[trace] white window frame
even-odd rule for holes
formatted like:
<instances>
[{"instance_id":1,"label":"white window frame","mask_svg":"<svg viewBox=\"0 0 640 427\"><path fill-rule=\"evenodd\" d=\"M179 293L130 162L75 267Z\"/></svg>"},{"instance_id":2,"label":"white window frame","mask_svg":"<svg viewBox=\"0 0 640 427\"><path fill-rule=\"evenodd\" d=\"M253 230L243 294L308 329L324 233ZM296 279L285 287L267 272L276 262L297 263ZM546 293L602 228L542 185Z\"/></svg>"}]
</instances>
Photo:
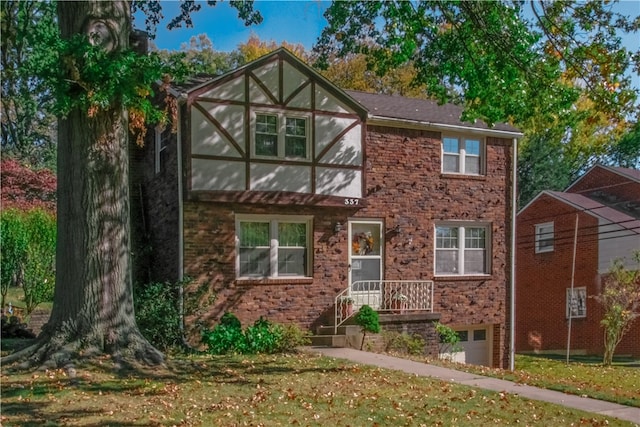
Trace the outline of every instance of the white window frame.
<instances>
[{"instance_id":1,"label":"white window frame","mask_svg":"<svg viewBox=\"0 0 640 427\"><path fill-rule=\"evenodd\" d=\"M251 152L254 158L269 159L295 160L300 161L310 161L311 150L310 137L311 129L310 123L311 119L311 115L297 112L272 110L273 109L260 109L253 112L251 122ZM256 154L256 124L258 115L276 116L277 142L277 155L273 156ZM306 144L304 157L298 156L286 156L286 137L291 135L286 134L286 123L287 119L303 119L305 122L305 134Z\"/></svg>"},{"instance_id":2,"label":"white window frame","mask_svg":"<svg viewBox=\"0 0 640 427\"><path fill-rule=\"evenodd\" d=\"M447 221L434 224L434 276L487 276L491 275L491 270L492 248L491 244L492 240L492 229L491 224L483 222L465 222ZM484 272L471 272L467 273L464 268L465 262L465 251L469 251L477 248L466 248L465 246L467 229L484 228L484 241L485 245L484 249L477 249L484 251L485 259ZM437 272L437 261L438 251L444 251L442 250L457 251L458 264L455 272ZM438 248L437 228L458 228L457 248Z\"/></svg>"},{"instance_id":3,"label":"white window frame","mask_svg":"<svg viewBox=\"0 0 640 427\"><path fill-rule=\"evenodd\" d=\"M539 253L554 252L554 221L550 222L542 223L535 225L535 253ZM544 245L543 246L544 241L548 243Z\"/></svg>"},{"instance_id":4,"label":"white window frame","mask_svg":"<svg viewBox=\"0 0 640 427\"><path fill-rule=\"evenodd\" d=\"M587 294L586 287L573 287L573 299L571 296L571 288L566 288L566 318L585 318L587 315ZM572 304L576 308L572 313L571 309Z\"/></svg>"},{"instance_id":5,"label":"white window frame","mask_svg":"<svg viewBox=\"0 0 640 427\"><path fill-rule=\"evenodd\" d=\"M485 174L486 144L484 138L458 135L443 135L441 143L441 167L442 173L449 174L453 174L477 176L481 176ZM467 172L466 168L467 158L471 158L471 157L479 159L479 169L477 173ZM445 161L445 156L456 156L458 171L446 170ZM458 144L458 152L445 151L445 139L450 139L457 140ZM468 154L466 149L468 141L475 141L479 143L479 154Z\"/></svg>"},{"instance_id":6,"label":"white window frame","mask_svg":"<svg viewBox=\"0 0 640 427\"><path fill-rule=\"evenodd\" d=\"M306 278L311 277L313 269L312 254L312 234L313 236L312 216L262 215L236 215L236 277L244 279L269 278ZM241 223L252 222L269 223L269 235L270 240L269 251L269 255L270 275L247 275L243 276L239 273L241 268L240 261L240 237ZM304 267L305 275L279 275L278 270L278 252L279 248L278 237L278 223L303 223L306 227L306 247L305 256L306 262Z\"/></svg>"}]
</instances>

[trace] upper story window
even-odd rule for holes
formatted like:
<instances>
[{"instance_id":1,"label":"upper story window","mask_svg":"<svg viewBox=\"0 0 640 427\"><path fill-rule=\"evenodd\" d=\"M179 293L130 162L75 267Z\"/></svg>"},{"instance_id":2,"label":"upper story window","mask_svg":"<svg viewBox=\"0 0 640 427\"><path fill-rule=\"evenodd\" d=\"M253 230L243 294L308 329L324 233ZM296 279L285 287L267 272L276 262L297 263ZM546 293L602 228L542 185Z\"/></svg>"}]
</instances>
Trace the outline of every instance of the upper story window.
<instances>
[{"instance_id":1,"label":"upper story window","mask_svg":"<svg viewBox=\"0 0 640 427\"><path fill-rule=\"evenodd\" d=\"M472 175L479 175L483 173L484 155L484 143L479 139L447 136L443 137L442 148L443 153L442 164L442 171L445 173L456 173Z\"/></svg>"},{"instance_id":2,"label":"upper story window","mask_svg":"<svg viewBox=\"0 0 640 427\"><path fill-rule=\"evenodd\" d=\"M307 277L309 273L311 222L310 217L276 217L252 215L237 218L236 229L238 242L237 261L237 277L263 277L267 278L290 277Z\"/></svg>"},{"instance_id":3,"label":"upper story window","mask_svg":"<svg viewBox=\"0 0 640 427\"><path fill-rule=\"evenodd\" d=\"M282 113L256 113L255 118L255 123L254 152L256 156L266 157L307 159L309 151L309 140L308 121L307 117L290 116Z\"/></svg>"},{"instance_id":4,"label":"upper story window","mask_svg":"<svg viewBox=\"0 0 640 427\"><path fill-rule=\"evenodd\" d=\"M554 222L547 222L549 223L535 224L535 253L550 252L554 250Z\"/></svg>"},{"instance_id":5,"label":"upper story window","mask_svg":"<svg viewBox=\"0 0 640 427\"><path fill-rule=\"evenodd\" d=\"M490 274L490 229L488 225L472 224L465 225L453 224L436 225L435 275L459 275Z\"/></svg>"}]
</instances>

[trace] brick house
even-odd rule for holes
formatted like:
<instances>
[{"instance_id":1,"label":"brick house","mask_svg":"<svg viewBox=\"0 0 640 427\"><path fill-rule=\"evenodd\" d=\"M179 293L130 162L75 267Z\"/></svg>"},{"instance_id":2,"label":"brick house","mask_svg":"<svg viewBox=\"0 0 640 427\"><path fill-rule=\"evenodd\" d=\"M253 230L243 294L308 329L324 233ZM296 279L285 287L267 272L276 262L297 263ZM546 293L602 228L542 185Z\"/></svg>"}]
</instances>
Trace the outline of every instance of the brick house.
<instances>
[{"instance_id":1,"label":"brick house","mask_svg":"<svg viewBox=\"0 0 640 427\"><path fill-rule=\"evenodd\" d=\"M148 236L150 276L156 280L180 280L184 275L193 279L184 294L186 328L196 336L200 326L211 326L227 311L235 313L245 325L263 316L273 322L292 323L313 330L345 320L340 308L345 300L371 305L382 313L407 322L388 321L388 328L404 330L424 312L461 332L467 362L499 366L508 365L512 225L514 149L520 133L508 124L461 123L459 107L414 99L341 90L282 48L220 77L195 79L171 92L179 104L178 134L156 128L154 139L134 155L139 184L132 189L142 202L138 222L145 225L141 232Z\"/></svg>"},{"instance_id":2,"label":"brick house","mask_svg":"<svg viewBox=\"0 0 640 427\"><path fill-rule=\"evenodd\" d=\"M602 307L591 297L601 293L604 278L614 259L624 259L627 267L638 268L633 261L633 252L640 250L640 170L596 165L563 192L544 191L520 210L517 217L516 304L516 351L521 352L566 352L568 342L573 353L603 354L603 331L600 324L603 314ZM617 348L617 354L640 356L640 322L636 322ZM571 319L571 336L569 342L569 319Z\"/></svg>"}]
</instances>

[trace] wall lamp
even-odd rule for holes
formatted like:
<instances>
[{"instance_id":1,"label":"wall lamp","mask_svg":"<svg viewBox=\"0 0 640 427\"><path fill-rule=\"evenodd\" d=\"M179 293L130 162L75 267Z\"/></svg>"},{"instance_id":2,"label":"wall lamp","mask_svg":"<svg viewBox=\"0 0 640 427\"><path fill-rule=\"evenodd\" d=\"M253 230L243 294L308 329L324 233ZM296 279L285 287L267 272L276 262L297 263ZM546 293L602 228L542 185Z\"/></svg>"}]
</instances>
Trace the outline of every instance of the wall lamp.
<instances>
[{"instance_id":1,"label":"wall lamp","mask_svg":"<svg viewBox=\"0 0 640 427\"><path fill-rule=\"evenodd\" d=\"M334 226L334 233L338 233L343 229L343 225L339 222L336 222Z\"/></svg>"}]
</instances>

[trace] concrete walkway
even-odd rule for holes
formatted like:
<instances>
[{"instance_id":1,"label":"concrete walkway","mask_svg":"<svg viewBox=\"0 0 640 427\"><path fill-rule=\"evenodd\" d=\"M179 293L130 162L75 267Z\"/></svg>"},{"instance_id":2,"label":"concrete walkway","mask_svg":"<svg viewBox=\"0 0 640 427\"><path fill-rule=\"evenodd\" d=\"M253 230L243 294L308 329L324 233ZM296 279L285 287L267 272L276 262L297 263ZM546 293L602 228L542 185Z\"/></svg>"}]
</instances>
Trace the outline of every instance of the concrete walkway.
<instances>
[{"instance_id":1,"label":"concrete walkway","mask_svg":"<svg viewBox=\"0 0 640 427\"><path fill-rule=\"evenodd\" d=\"M305 347L305 351L322 354L329 357L349 360L361 364L396 370L421 376L427 376L464 385L482 388L499 392L503 391L530 399L552 403L633 422L640 427L640 408L626 406L609 402L567 394L561 392L519 384L509 381L487 377L409 360L375 353L361 351L349 348Z\"/></svg>"}]
</instances>

